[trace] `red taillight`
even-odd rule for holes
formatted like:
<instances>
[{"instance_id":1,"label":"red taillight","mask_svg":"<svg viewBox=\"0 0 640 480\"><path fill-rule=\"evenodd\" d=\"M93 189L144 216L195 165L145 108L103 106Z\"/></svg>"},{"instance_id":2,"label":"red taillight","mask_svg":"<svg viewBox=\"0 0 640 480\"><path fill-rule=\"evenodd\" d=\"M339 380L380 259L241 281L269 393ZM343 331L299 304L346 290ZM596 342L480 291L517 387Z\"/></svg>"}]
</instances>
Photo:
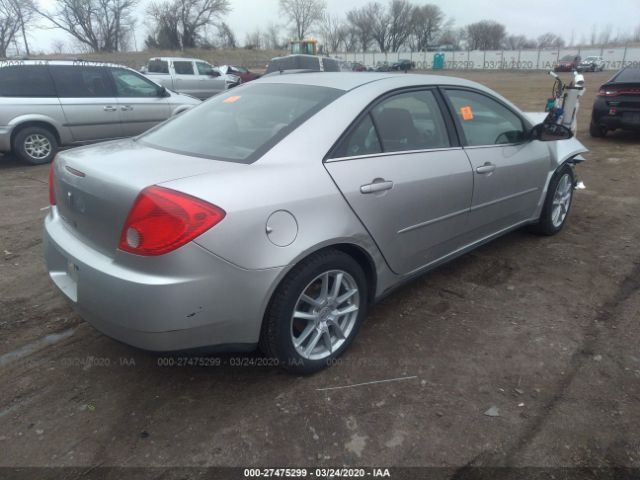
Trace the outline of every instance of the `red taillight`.
<instances>
[{"instance_id":1,"label":"red taillight","mask_svg":"<svg viewBox=\"0 0 640 480\"><path fill-rule=\"evenodd\" d=\"M620 92L617 90L611 89L601 88L598 93L597 96L601 96L608 97L617 96Z\"/></svg>"},{"instance_id":2,"label":"red taillight","mask_svg":"<svg viewBox=\"0 0 640 480\"><path fill-rule=\"evenodd\" d=\"M124 224L119 243L119 249L131 253L144 256L151 256L162 255L180 247L197 237L221 221L227 215L223 210L216 206L186 194L162 187L153 186L145 189L138 196Z\"/></svg>"},{"instance_id":3,"label":"red taillight","mask_svg":"<svg viewBox=\"0 0 640 480\"><path fill-rule=\"evenodd\" d=\"M50 166L48 181L49 193L49 201L52 206L56 204L54 184L55 176L54 169L56 168L53 160Z\"/></svg>"}]
</instances>

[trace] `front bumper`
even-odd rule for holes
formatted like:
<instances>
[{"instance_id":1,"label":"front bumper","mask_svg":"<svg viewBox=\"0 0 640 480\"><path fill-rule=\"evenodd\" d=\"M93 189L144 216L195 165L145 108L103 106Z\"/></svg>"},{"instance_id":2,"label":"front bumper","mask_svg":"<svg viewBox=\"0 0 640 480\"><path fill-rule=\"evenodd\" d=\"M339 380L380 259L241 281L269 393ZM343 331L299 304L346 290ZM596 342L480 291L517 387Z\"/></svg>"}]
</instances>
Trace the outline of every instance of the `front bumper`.
<instances>
[{"instance_id":1,"label":"front bumper","mask_svg":"<svg viewBox=\"0 0 640 480\"><path fill-rule=\"evenodd\" d=\"M124 343L146 350L164 352L195 350L245 350L257 344L264 310L282 268L256 271L244 270L231 264L193 243L161 257L141 257L119 252L112 258L100 253L78 238L53 207L45 222L44 240L46 264L52 281L67 297L76 311L88 322L103 333Z\"/></svg>"}]
</instances>

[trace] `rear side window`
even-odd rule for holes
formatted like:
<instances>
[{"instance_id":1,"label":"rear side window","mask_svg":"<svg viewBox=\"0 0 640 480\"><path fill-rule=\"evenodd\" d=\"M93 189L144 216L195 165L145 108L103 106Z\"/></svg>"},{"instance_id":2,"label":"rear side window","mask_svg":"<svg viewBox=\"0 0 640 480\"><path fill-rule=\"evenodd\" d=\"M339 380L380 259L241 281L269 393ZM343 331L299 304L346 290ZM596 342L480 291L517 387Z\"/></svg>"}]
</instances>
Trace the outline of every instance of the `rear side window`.
<instances>
[{"instance_id":1,"label":"rear side window","mask_svg":"<svg viewBox=\"0 0 640 480\"><path fill-rule=\"evenodd\" d=\"M357 156L377 154L382 152L380 142L370 114L367 114L360 122L341 142L332 155L333 158L337 158Z\"/></svg>"},{"instance_id":2,"label":"rear side window","mask_svg":"<svg viewBox=\"0 0 640 480\"><path fill-rule=\"evenodd\" d=\"M240 89L221 94L157 127L140 137L141 142L160 149L183 154L242 163L252 163L306 120L340 96L344 91L331 88L288 84L250 84Z\"/></svg>"},{"instance_id":3,"label":"rear side window","mask_svg":"<svg viewBox=\"0 0 640 480\"><path fill-rule=\"evenodd\" d=\"M0 68L0 96L11 97L57 97L56 92L52 81L46 66L38 65L17 65Z\"/></svg>"},{"instance_id":4,"label":"rear side window","mask_svg":"<svg viewBox=\"0 0 640 480\"><path fill-rule=\"evenodd\" d=\"M156 73L169 74L169 69L168 62L163 60L153 60L148 62L147 69L148 73Z\"/></svg>"},{"instance_id":5,"label":"rear side window","mask_svg":"<svg viewBox=\"0 0 640 480\"><path fill-rule=\"evenodd\" d=\"M54 81L58 96L62 98L86 98L111 97L115 96L111 80L106 69L102 67L67 66L53 65L48 68Z\"/></svg>"},{"instance_id":6,"label":"rear side window","mask_svg":"<svg viewBox=\"0 0 640 480\"><path fill-rule=\"evenodd\" d=\"M194 75L193 63L189 61L174 61L173 63L175 72L176 74L187 75Z\"/></svg>"},{"instance_id":7,"label":"rear side window","mask_svg":"<svg viewBox=\"0 0 640 480\"><path fill-rule=\"evenodd\" d=\"M396 95L383 101L373 108L372 115L383 145L384 152L391 152L443 148L449 147L450 143L444 121L437 102L431 91L415 91Z\"/></svg>"}]
</instances>

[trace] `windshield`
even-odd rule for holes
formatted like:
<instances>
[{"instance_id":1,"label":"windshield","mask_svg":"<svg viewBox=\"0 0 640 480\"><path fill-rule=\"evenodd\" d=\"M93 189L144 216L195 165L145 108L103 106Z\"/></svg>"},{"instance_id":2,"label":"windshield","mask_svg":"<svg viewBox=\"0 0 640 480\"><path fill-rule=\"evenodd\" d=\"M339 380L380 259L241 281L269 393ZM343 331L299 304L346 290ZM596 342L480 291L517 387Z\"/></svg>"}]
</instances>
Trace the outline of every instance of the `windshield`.
<instances>
[{"instance_id":1,"label":"windshield","mask_svg":"<svg viewBox=\"0 0 640 480\"><path fill-rule=\"evenodd\" d=\"M331 88L302 85L282 84L253 84L240 87L220 95L178 116L143 135L138 139L143 143L153 147L177 153L221 160L243 163L251 163L259 158L292 131L309 118L341 95L343 91Z\"/></svg>"},{"instance_id":2,"label":"windshield","mask_svg":"<svg viewBox=\"0 0 640 480\"><path fill-rule=\"evenodd\" d=\"M590 57L586 57L584 61L586 62L590 62L597 61L598 59L598 57L594 56L588 56Z\"/></svg>"}]
</instances>

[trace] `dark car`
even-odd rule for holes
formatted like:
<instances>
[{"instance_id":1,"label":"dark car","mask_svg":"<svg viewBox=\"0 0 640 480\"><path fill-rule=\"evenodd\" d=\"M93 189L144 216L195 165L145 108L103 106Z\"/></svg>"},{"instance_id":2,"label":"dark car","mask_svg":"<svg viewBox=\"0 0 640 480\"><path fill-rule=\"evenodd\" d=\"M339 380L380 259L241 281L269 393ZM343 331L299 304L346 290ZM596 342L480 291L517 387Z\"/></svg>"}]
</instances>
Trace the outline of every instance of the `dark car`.
<instances>
[{"instance_id":1,"label":"dark car","mask_svg":"<svg viewBox=\"0 0 640 480\"><path fill-rule=\"evenodd\" d=\"M581 55L564 55L558 62L554 68L554 72L567 71L572 71L577 70L581 62Z\"/></svg>"},{"instance_id":2,"label":"dark car","mask_svg":"<svg viewBox=\"0 0 640 480\"><path fill-rule=\"evenodd\" d=\"M388 62L384 61L379 61L373 69L373 71L378 72L386 72L390 71L390 66Z\"/></svg>"},{"instance_id":3,"label":"dark car","mask_svg":"<svg viewBox=\"0 0 640 480\"><path fill-rule=\"evenodd\" d=\"M335 72L348 71L351 69L345 67L343 61L333 58L301 54L291 55L281 57L276 57L271 60L267 68L266 74L295 71L299 73L306 72Z\"/></svg>"},{"instance_id":4,"label":"dark car","mask_svg":"<svg viewBox=\"0 0 640 480\"><path fill-rule=\"evenodd\" d=\"M400 59L400 60L396 62L391 65L390 70L395 71L405 71L411 70L415 68L415 62L412 61L407 59Z\"/></svg>"},{"instance_id":5,"label":"dark car","mask_svg":"<svg viewBox=\"0 0 640 480\"><path fill-rule=\"evenodd\" d=\"M618 129L633 130L640 133L640 68L626 67L618 72L600 88L593 106L590 128L591 137L604 137L608 131Z\"/></svg>"},{"instance_id":6,"label":"dark car","mask_svg":"<svg viewBox=\"0 0 640 480\"><path fill-rule=\"evenodd\" d=\"M351 65L351 70L355 72L362 72L367 71L367 67L361 63L359 62L352 62Z\"/></svg>"}]
</instances>

